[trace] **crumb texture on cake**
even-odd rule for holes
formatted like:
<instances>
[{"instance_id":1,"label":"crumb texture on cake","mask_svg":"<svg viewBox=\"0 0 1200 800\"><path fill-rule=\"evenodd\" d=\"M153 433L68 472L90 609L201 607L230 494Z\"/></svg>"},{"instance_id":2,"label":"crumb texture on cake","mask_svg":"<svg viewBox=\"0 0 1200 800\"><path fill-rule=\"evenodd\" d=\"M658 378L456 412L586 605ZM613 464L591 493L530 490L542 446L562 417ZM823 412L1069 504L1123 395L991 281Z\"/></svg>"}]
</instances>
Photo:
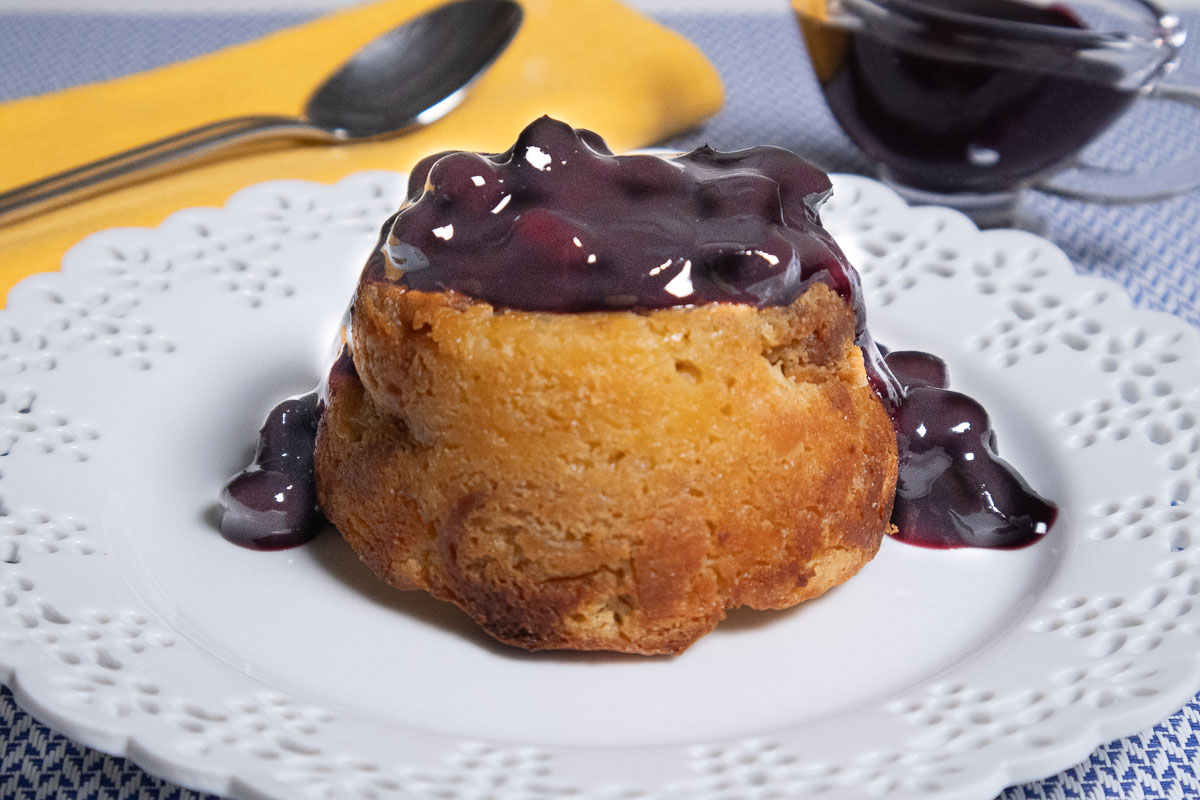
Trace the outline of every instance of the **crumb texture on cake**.
<instances>
[{"instance_id":1,"label":"crumb texture on cake","mask_svg":"<svg viewBox=\"0 0 1200 800\"><path fill-rule=\"evenodd\" d=\"M677 654L714 627L730 608L781 609L816 596L848 579L874 555L888 526L896 476L896 442L890 421L866 379L849 306L819 282L786 307L710 304L645 312L561 314L500 309L453 292L423 292L383 283L360 286L353 313L354 372L332 382L316 446L319 498L325 513L371 569L396 588L421 589L460 606L496 639L528 649L567 648Z\"/></svg>"}]
</instances>

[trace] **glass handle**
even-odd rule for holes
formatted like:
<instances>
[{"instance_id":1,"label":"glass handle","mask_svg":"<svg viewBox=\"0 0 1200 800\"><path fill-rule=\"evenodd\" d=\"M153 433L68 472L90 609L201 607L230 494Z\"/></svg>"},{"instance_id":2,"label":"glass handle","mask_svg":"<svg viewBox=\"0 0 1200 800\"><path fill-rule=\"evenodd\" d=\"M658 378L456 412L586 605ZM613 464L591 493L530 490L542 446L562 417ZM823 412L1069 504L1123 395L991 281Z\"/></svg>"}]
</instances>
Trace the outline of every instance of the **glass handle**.
<instances>
[{"instance_id":1,"label":"glass handle","mask_svg":"<svg viewBox=\"0 0 1200 800\"><path fill-rule=\"evenodd\" d=\"M1200 188L1200 155L1193 154L1181 160L1146 169L1117 169L1079 162L1035 186L1037 190L1076 200L1113 205L1145 203L1171 198ZM1159 83L1147 94L1147 100L1165 100L1186 104L1200 112L1200 87Z\"/></svg>"},{"instance_id":2,"label":"glass handle","mask_svg":"<svg viewBox=\"0 0 1200 800\"><path fill-rule=\"evenodd\" d=\"M1200 154L1193 154L1181 160L1143 170L1134 169L1126 170L1109 168L1085 163L1080 163L1066 169L1034 187L1041 191L1068 198L1103 204L1117 205L1159 201L1200 188ZM1200 87L1159 83L1149 93L1146 99L1165 100L1187 104L1200 112Z\"/></svg>"}]
</instances>

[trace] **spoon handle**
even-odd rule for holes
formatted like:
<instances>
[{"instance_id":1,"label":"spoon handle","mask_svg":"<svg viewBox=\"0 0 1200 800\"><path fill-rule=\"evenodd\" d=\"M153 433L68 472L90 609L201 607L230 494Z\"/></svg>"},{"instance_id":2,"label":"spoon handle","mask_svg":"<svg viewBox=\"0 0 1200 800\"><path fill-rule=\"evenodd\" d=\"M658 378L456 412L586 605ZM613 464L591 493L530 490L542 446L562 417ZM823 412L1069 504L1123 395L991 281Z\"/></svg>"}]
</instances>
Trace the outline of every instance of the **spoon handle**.
<instances>
[{"instance_id":1,"label":"spoon handle","mask_svg":"<svg viewBox=\"0 0 1200 800\"><path fill-rule=\"evenodd\" d=\"M330 142L340 140L335 134L293 117L264 115L240 117L206 124L99 159L15 188L0 194L0 226L57 205L64 205L125 184L163 173L233 144L284 137Z\"/></svg>"}]
</instances>

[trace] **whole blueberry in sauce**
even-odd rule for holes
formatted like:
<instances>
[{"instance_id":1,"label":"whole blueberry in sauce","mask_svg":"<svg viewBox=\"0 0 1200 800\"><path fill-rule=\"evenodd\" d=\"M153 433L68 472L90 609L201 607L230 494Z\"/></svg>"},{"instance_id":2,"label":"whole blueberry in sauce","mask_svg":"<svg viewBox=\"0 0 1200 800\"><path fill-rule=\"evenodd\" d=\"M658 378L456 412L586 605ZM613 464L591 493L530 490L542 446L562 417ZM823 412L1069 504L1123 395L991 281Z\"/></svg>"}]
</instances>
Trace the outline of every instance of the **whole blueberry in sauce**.
<instances>
[{"instance_id":1,"label":"whole blueberry in sauce","mask_svg":"<svg viewBox=\"0 0 1200 800\"><path fill-rule=\"evenodd\" d=\"M462 152L439 153L422 160L411 173L406 204L385 223L377 246L364 269L361 283L396 282L420 291L456 291L499 307L557 313L662 309L723 301L764 307L789 304L815 282L825 283L842 297L856 316L856 343L863 352L868 378L891 416L897 432L900 469L893 521L900 540L932 547L1018 547L1040 538L1054 521L1056 508L1036 494L996 453L994 432L981 405L948 387L945 364L929 354L896 352L885 357L870 338L858 275L820 222L819 209L832 190L827 174L792 153L768 146L724 154L705 147L678 157L614 156L597 134L544 117L527 126L511 149L493 156ZM222 533L232 541L261 550L306 542L323 522L315 501L312 454L321 403L315 394L282 403L264 425L255 464L225 486ZM331 383L353 373L353 360L344 351L330 373Z\"/></svg>"}]
</instances>

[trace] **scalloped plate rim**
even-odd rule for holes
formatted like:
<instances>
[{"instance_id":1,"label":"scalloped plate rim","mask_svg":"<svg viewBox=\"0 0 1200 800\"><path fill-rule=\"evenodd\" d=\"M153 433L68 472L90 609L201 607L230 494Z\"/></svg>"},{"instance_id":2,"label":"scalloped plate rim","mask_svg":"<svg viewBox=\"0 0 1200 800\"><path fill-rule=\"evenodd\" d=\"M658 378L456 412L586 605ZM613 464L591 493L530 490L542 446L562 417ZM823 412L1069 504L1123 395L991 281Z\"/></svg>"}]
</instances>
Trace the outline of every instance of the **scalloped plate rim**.
<instances>
[{"instance_id":1,"label":"scalloped plate rim","mask_svg":"<svg viewBox=\"0 0 1200 800\"><path fill-rule=\"evenodd\" d=\"M68 714L57 711L52 703L43 703L25 691L19 660L0 662L4 684L9 686L19 705L77 741L117 757L125 757L152 773L184 783L201 791L220 793L240 792L272 794L271 789L253 785L264 781L240 777L218 767L209 770L178 755L176 761L155 754L155 748L139 741L138 733L119 721L102 730L79 724ZM1053 762L1062 770L1086 758L1099 745L1129 735L1158 722L1191 699L1200 685L1200 652L1190 660L1187 683L1179 682L1171 690L1122 709L1118 717L1103 715L1040 758L1014 758L1010 755L968 782L994 794L1012 784L1044 777L1045 770L1035 764ZM85 268L71 255L119 230L134 233L161 230L197 211L225 214L246 194L260 188L306 186L333 187L364 175L397 175L380 171L351 175L333 185L295 179L268 181L248 186L232 195L225 206L207 206L182 209L167 216L157 226L108 229L87 236L65 253L62 272L36 273L20 280L9 292L9 308L14 298L20 306L24 293L32 291L48 275L72 275ZM1200 332L1183 320L1167 312L1135 307L1123 286L1104 278L1075 274L1073 279L1114 290L1132 316L1155 321L1154 327L1167 327L1200 342ZM903 200L874 180L855 175L834 175L836 181L880 188L903 206ZM949 209L930 207L913 210L918 214L946 214L972 225L966 217ZM994 232L976 230L974 234L987 236ZM1021 230L1021 235L1044 241Z\"/></svg>"}]
</instances>

